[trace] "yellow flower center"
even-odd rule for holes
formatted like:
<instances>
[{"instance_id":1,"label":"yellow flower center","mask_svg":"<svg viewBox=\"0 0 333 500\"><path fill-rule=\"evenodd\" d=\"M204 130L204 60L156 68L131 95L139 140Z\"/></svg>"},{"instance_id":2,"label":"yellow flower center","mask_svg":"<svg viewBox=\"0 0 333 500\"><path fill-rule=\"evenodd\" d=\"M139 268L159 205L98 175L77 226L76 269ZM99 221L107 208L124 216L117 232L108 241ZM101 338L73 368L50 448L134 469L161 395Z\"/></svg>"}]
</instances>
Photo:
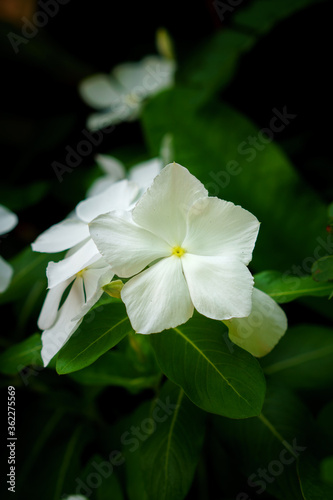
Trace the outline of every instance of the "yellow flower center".
<instances>
[{"instance_id":1,"label":"yellow flower center","mask_svg":"<svg viewBox=\"0 0 333 500\"><path fill-rule=\"evenodd\" d=\"M179 246L176 246L172 248L172 255L176 255L175 256L180 258L181 257L186 253L186 250L183 248Z\"/></svg>"},{"instance_id":2,"label":"yellow flower center","mask_svg":"<svg viewBox=\"0 0 333 500\"><path fill-rule=\"evenodd\" d=\"M82 277L82 276L86 270L86 268L85 268L81 270L75 275L78 277Z\"/></svg>"}]
</instances>

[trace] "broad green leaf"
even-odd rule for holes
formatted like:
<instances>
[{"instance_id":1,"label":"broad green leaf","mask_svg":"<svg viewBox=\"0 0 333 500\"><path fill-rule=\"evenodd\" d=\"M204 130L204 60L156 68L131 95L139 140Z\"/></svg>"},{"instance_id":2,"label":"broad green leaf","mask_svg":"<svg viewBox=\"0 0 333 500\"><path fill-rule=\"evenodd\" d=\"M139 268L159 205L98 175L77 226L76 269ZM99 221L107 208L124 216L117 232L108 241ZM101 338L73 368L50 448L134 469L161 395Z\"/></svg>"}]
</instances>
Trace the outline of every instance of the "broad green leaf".
<instances>
[{"instance_id":1,"label":"broad green leaf","mask_svg":"<svg viewBox=\"0 0 333 500\"><path fill-rule=\"evenodd\" d=\"M186 394L193 403L208 412L215 413L233 418L244 418L260 414L265 392L265 380L257 360L245 351L231 344L228 339L225 326L220 322L197 315L184 325L158 334L151 335L150 339L156 354L157 360L162 370L169 379L183 388Z\"/></svg>"},{"instance_id":2,"label":"broad green leaf","mask_svg":"<svg viewBox=\"0 0 333 500\"><path fill-rule=\"evenodd\" d=\"M56 368L59 374L65 374L80 370L90 365L104 353L116 345L129 333L133 331L126 313L125 306L121 303L112 303L98 307L89 312L78 329L61 350L58 356Z\"/></svg>"},{"instance_id":3,"label":"broad green leaf","mask_svg":"<svg viewBox=\"0 0 333 500\"><path fill-rule=\"evenodd\" d=\"M41 347L42 347L40 334L36 333L27 339L17 344L12 346L0 354L0 371L5 374L12 375L16 374L22 370L26 366L31 365L44 366L40 355Z\"/></svg>"},{"instance_id":4,"label":"broad green leaf","mask_svg":"<svg viewBox=\"0 0 333 500\"><path fill-rule=\"evenodd\" d=\"M316 281L310 276L293 276L284 274L277 271L265 271L255 275L255 286L272 297L277 303L286 303L302 297L311 296L315 296L319 297L328 296L333 292L333 283L320 283Z\"/></svg>"},{"instance_id":5,"label":"broad green leaf","mask_svg":"<svg viewBox=\"0 0 333 500\"><path fill-rule=\"evenodd\" d=\"M167 415L159 416L160 410L156 403L149 414L157 420L156 429L143 443L140 449L141 453L141 461L147 494L149 498L158 498L162 500L182 500L188 492L192 483L203 441L205 429L204 422L204 413L192 404L186 396L183 389L167 381L164 385L159 397L163 401L167 398L175 407L168 419Z\"/></svg>"},{"instance_id":6,"label":"broad green leaf","mask_svg":"<svg viewBox=\"0 0 333 500\"><path fill-rule=\"evenodd\" d=\"M153 371L148 369L141 371L136 368L126 354L117 350L106 353L91 365L77 372L71 373L72 378L83 385L100 386L118 386L123 387L131 392L135 393L145 388L152 388L157 385L161 375L158 370Z\"/></svg>"},{"instance_id":7,"label":"broad green leaf","mask_svg":"<svg viewBox=\"0 0 333 500\"><path fill-rule=\"evenodd\" d=\"M272 387L268 385L266 397L262 412L258 417L242 420L234 420L217 417L213 418L214 424L224 444L236 459L238 466L242 468L245 474L247 484L253 493L259 495L266 491L279 500L301 500L305 498L302 494L297 473L296 463L309 448L309 443L311 439L311 432L314 428L311 416L299 399L290 392L282 388Z\"/></svg>"},{"instance_id":8,"label":"broad green leaf","mask_svg":"<svg viewBox=\"0 0 333 500\"><path fill-rule=\"evenodd\" d=\"M197 106L201 93L188 88L176 87L160 94L150 101L145 108L142 116L144 129L153 155L158 154L158 146L166 133L172 134L174 141L174 160L189 169L204 184L211 194L233 202L252 212L261 222L260 232L253 255L252 265L254 269L272 268L284 271L291 269L293 265L312 255L321 241L326 247L325 236L326 207L317 194L300 177L279 146L275 142L261 141L262 135L259 129L240 113L228 105L217 100L206 104L204 109ZM284 129L295 117L291 109L285 107L272 109L272 117L267 126L272 128L277 124ZM258 140L260 150L254 147L251 142L253 137ZM304 220L306 220L306 238L304 238Z\"/></svg>"},{"instance_id":9,"label":"broad green leaf","mask_svg":"<svg viewBox=\"0 0 333 500\"><path fill-rule=\"evenodd\" d=\"M314 280L320 282L320 283L330 281L328 280L333 280L333 257L331 254L330 256L326 256L320 259L313 264L312 269L312 276ZM333 290L333 282L332 284L332 292Z\"/></svg>"},{"instance_id":10,"label":"broad green leaf","mask_svg":"<svg viewBox=\"0 0 333 500\"><path fill-rule=\"evenodd\" d=\"M8 262L13 266L14 272L10 287L2 294L0 294L0 304L19 299L28 295L33 287L38 286L40 289L40 293L47 290L46 268L49 261L54 260L56 261L61 259L62 254L44 254L33 252L31 248L28 247L11 260Z\"/></svg>"},{"instance_id":11,"label":"broad green leaf","mask_svg":"<svg viewBox=\"0 0 333 500\"><path fill-rule=\"evenodd\" d=\"M280 341L278 345L266 356L261 359L261 363L265 374L274 379L287 386L299 389L309 389L330 388L333 383L333 373L332 369L333 359L333 329L315 325L300 325L289 329L286 334Z\"/></svg>"}]
</instances>

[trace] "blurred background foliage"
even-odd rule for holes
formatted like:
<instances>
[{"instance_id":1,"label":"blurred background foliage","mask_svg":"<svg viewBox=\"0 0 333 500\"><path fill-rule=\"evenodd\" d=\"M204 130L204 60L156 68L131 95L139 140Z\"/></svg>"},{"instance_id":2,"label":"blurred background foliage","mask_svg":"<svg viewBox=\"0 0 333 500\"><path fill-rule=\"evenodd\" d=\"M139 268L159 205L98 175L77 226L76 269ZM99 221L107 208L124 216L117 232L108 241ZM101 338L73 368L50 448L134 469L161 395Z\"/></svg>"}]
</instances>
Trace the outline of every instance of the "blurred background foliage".
<instances>
[{"instance_id":1,"label":"blurred background foliage","mask_svg":"<svg viewBox=\"0 0 333 500\"><path fill-rule=\"evenodd\" d=\"M20 444L17 450L17 498L25 498L28 487L35 499L57 499L76 490L75 477L85 477L93 456L98 461L120 446L119 435L145 414L143 404L155 395L161 379L149 345L144 338L139 348L125 338L115 352L106 353L96 364L72 375L59 376L51 369L42 370L39 354L40 342L36 322L46 289L45 268L52 255L33 254L28 246L43 230L63 219L83 197L90 182L101 173L93 158L98 153L112 154L129 166L159 153L162 138L167 132L173 136L175 160L185 166L205 184L212 194L239 204L253 212L262 223L251 268L254 273L270 270L309 276L318 244L322 255L332 253L328 207L333 199L333 173L331 157L331 99L332 79L329 60L331 36L330 2L303 0L244 1L222 13L221 5L229 2L202 1L195 4L172 1L162 5L152 2L115 3L70 1L60 6L57 14L27 42L20 43L16 54L8 34L22 35L22 27L41 9L39 1L0 0L0 54L2 67L0 133L2 160L0 202L19 215L19 225L0 241L1 255L14 265L15 273L11 287L0 298L2 317L2 386L17 385L17 430ZM326 489L333 477L332 460L332 365L333 357L332 304L326 297L306 297L284 305L291 328L276 349L261 362L270 384L265 409L277 434L306 443L307 453L267 488L260 498L303 499L332 498ZM55 161L65 163L67 145L73 148L80 142L90 108L81 101L76 88L81 79L95 72L108 72L118 63L137 60L156 51L155 38L157 28L165 27L173 39L178 67L175 87L148 101L140 121L120 124L59 183L51 164ZM247 476L277 456L282 445L259 419L236 421L208 416L212 424L207 432L201 457L188 498L229 500L244 491L251 498L259 497L247 483ZM137 471L139 456L126 450L126 462L90 497L99 500L110 498L149 499ZM277 109L296 116L266 144L259 131L268 127ZM239 175L227 170L228 161L238 165ZM254 159L244 152L250 146ZM149 445L142 453L149 456Z\"/></svg>"}]
</instances>

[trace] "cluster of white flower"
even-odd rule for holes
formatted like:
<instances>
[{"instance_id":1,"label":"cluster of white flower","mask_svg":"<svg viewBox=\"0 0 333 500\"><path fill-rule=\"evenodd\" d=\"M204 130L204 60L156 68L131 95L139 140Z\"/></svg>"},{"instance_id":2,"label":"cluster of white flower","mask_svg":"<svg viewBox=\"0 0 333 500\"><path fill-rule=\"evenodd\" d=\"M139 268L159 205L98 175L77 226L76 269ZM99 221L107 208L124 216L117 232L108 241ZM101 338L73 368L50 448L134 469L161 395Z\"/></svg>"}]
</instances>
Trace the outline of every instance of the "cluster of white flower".
<instances>
[{"instance_id":1,"label":"cluster of white flower","mask_svg":"<svg viewBox=\"0 0 333 500\"><path fill-rule=\"evenodd\" d=\"M18 224L18 219L16 215L3 205L0 205L0 236L4 235L13 229ZM0 293L4 292L8 287L10 283L13 273L12 265L8 264L0 255Z\"/></svg>"},{"instance_id":2,"label":"cluster of white flower","mask_svg":"<svg viewBox=\"0 0 333 500\"><path fill-rule=\"evenodd\" d=\"M33 245L35 251L52 252L69 249L64 260L56 263L50 262L47 269L49 289L39 320L39 327L44 330L42 355L45 366L77 328L85 314L102 295L102 286L110 282L115 274L120 278L130 278L121 290L121 297L134 330L143 334L157 333L184 323L193 315L194 308L201 314L213 319L227 322L232 341L257 356L262 356L271 350L286 330L286 317L281 308L269 297L258 290L253 293L253 278L247 267L251 259L260 224L255 216L233 203L209 196L203 184L179 164L171 163L161 170L161 162L155 159L138 166L130 172L130 180L119 180L124 174L122 165L113 158L98 157L109 174L98 181L90 190L90 197L79 203L73 215L40 235ZM59 309L60 300L69 284L72 289ZM250 329L259 313L260 325Z\"/></svg>"},{"instance_id":3,"label":"cluster of white flower","mask_svg":"<svg viewBox=\"0 0 333 500\"><path fill-rule=\"evenodd\" d=\"M115 158L98 156L97 160L107 174L95 182L90 189L88 198L78 204L74 212L65 220L51 227L39 236L32 245L33 251L52 253L67 250L65 258L55 263L50 261L47 268L48 292L38 320L38 327L43 330L42 339L43 344L42 357L46 366L80 324L84 316L88 311L99 299L103 292L102 287L111 281L114 271L101 255L89 233L89 225L94 218L101 214L116 210L128 211L133 207L135 202L162 168L161 160L156 158L139 164L130 170L128 179L119 180L126 176L124 166Z\"/></svg>"}]
</instances>

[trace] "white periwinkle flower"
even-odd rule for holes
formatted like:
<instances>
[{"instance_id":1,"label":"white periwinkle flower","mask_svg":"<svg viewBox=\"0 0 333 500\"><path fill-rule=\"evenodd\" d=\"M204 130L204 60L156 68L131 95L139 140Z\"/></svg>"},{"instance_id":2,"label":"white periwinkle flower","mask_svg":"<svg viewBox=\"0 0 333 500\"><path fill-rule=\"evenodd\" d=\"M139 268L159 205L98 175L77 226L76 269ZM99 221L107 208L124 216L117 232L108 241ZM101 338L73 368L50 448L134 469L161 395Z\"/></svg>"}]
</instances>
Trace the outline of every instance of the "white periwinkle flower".
<instances>
[{"instance_id":1,"label":"white periwinkle flower","mask_svg":"<svg viewBox=\"0 0 333 500\"><path fill-rule=\"evenodd\" d=\"M102 287L111 281L113 277L113 272L110 266L106 264L103 258L99 258L96 262L80 270L73 268L72 273L65 281L59 281L57 274L56 264L48 270L49 289L38 320L38 325L41 330L44 330L42 334L42 346L41 355L45 367L79 326L84 316L99 299L103 292ZM65 290L71 286L69 293L60 308L59 307Z\"/></svg>"},{"instance_id":2,"label":"white periwinkle flower","mask_svg":"<svg viewBox=\"0 0 333 500\"><path fill-rule=\"evenodd\" d=\"M261 357L269 353L275 346L287 330L287 318L284 312L272 298L258 289L254 288L252 298L252 309L250 315L245 318L234 318L223 322L228 326L230 340L256 357Z\"/></svg>"},{"instance_id":3,"label":"white periwinkle flower","mask_svg":"<svg viewBox=\"0 0 333 500\"><path fill-rule=\"evenodd\" d=\"M108 155L98 154L95 159L97 163L106 174L96 179L87 192L87 196L91 197L101 193L117 181L125 178L127 174L124 164L114 157ZM151 184L153 180L160 172L163 166L161 158L154 158L149 160L139 163L130 168L128 174L128 180L136 183L140 190L139 195L143 193Z\"/></svg>"},{"instance_id":4,"label":"white periwinkle flower","mask_svg":"<svg viewBox=\"0 0 333 500\"><path fill-rule=\"evenodd\" d=\"M18 221L18 217L12 212L4 206L0 204L0 235L4 235L13 229L17 225ZM10 283L13 273L12 265L8 264L0 255L0 293L4 292L8 287Z\"/></svg>"},{"instance_id":5,"label":"white periwinkle flower","mask_svg":"<svg viewBox=\"0 0 333 500\"><path fill-rule=\"evenodd\" d=\"M47 269L48 285L48 292L38 320L38 327L43 330L42 337L43 347L41 353L45 367L78 327L87 311L96 303L103 293L102 287L111 281L114 273L101 256L89 233L88 223L100 214L119 208L125 210L131 207L139 192L138 186L132 182L124 180L110 186L100 194L83 201L78 204L75 211L75 215L53 226L40 235L32 245L33 250L43 252L52 253L69 249L64 259L57 262L49 262ZM71 286L70 290L63 304L59 307L66 289Z\"/></svg>"},{"instance_id":6,"label":"white periwinkle flower","mask_svg":"<svg viewBox=\"0 0 333 500\"><path fill-rule=\"evenodd\" d=\"M137 119L142 108L145 99L172 85L175 71L175 61L159 56L148 56L139 62L132 62L121 64L115 67L110 75L104 74L96 74L86 78L79 84L79 92L83 100L90 106L100 111L93 114L88 118L87 125L90 130L97 130L113 124L119 123L123 121L131 121Z\"/></svg>"},{"instance_id":7,"label":"white periwinkle flower","mask_svg":"<svg viewBox=\"0 0 333 500\"><path fill-rule=\"evenodd\" d=\"M174 163L166 166L138 202L132 212L115 212L98 217L90 225L90 233L100 252L111 265L115 273L120 277L131 278L120 291L133 327L138 333L150 334L177 326L185 322L192 316L194 308L207 317L220 320L250 316L252 304L253 278L247 267L251 259L260 224L255 216L241 207L214 197L208 197L207 189L188 170L180 165Z\"/></svg>"}]
</instances>

